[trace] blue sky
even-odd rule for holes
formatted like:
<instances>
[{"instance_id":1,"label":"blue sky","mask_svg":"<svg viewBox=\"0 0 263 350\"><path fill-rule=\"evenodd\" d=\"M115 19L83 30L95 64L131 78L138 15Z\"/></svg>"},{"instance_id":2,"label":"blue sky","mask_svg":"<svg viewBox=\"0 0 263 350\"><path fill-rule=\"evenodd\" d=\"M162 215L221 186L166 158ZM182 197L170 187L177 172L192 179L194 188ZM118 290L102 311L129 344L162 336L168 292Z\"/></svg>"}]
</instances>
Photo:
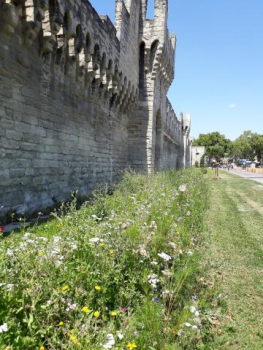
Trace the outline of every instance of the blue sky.
<instances>
[{"instance_id":1,"label":"blue sky","mask_svg":"<svg viewBox=\"0 0 263 350\"><path fill-rule=\"evenodd\" d=\"M199 133L206 133L214 131L218 131L226 135L229 139L234 139L245 130L250 130L263 134L263 0L169 0L169 21L168 26L171 33L177 33L177 43L175 77L173 84L169 91L169 97L177 114L181 111L192 113L192 136L198 137ZM90 0L92 4L99 14L106 14L114 21L114 0ZM149 18L152 17L154 0L149 0Z\"/></svg>"}]
</instances>

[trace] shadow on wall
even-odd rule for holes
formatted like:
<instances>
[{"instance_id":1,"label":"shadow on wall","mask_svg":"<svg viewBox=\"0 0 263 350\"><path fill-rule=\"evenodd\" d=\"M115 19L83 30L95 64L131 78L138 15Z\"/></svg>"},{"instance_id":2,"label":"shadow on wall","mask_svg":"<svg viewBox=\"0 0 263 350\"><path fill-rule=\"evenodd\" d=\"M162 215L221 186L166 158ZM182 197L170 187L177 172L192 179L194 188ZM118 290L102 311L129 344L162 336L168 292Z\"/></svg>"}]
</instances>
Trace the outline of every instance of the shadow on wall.
<instances>
[{"instance_id":1,"label":"shadow on wall","mask_svg":"<svg viewBox=\"0 0 263 350\"><path fill-rule=\"evenodd\" d=\"M154 161L154 165L155 171L161 170L161 165L162 167L161 160L161 144L162 140L161 125L161 113L160 108L157 112L156 116L155 131L155 146Z\"/></svg>"},{"instance_id":2,"label":"shadow on wall","mask_svg":"<svg viewBox=\"0 0 263 350\"><path fill-rule=\"evenodd\" d=\"M148 166L149 160L147 154L147 143L146 141L149 118L148 119L149 110L147 100L147 86L146 82L145 61L145 44L146 43L142 42L139 47L139 63L138 61L139 69L139 97L138 104L133 114L129 116L129 126L128 130L129 146L129 160L130 166L134 169L138 171L148 172L149 170Z\"/></svg>"}]
</instances>

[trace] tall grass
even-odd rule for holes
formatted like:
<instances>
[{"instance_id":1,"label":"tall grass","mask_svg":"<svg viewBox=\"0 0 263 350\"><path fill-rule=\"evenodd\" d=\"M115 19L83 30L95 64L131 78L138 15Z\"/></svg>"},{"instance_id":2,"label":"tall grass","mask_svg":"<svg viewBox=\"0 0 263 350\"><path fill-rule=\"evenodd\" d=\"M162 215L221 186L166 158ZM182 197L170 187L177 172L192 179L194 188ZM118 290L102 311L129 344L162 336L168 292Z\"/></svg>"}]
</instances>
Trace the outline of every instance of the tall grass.
<instances>
[{"instance_id":1,"label":"tall grass","mask_svg":"<svg viewBox=\"0 0 263 350\"><path fill-rule=\"evenodd\" d=\"M77 210L75 198L71 203L63 205L52 221L13 235L1 241L0 256L0 349L72 349L79 348L88 350L107 349L153 349L158 350L184 348L194 349L201 336L201 315L199 290L197 286L200 233L203 229L203 219L207 204L207 191L203 175L198 168L179 172L162 172L149 176L127 172L112 194L108 195L103 191L96 191L93 203L87 203Z\"/></svg>"}]
</instances>

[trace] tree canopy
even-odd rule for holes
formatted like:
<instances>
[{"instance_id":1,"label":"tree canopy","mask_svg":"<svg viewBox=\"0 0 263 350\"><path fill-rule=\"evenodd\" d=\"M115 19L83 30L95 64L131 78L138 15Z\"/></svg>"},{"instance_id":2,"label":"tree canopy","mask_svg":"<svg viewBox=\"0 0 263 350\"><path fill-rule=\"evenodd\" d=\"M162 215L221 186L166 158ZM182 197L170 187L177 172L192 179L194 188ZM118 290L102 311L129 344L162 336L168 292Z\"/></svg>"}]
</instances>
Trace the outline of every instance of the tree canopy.
<instances>
[{"instance_id":1,"label":"tree canopy","mask_svg":"<svg viewBox=\"0 0 263 350\"><path fill-rule=\"evenodd\" d=\"M205 134L200 134L198 139L193 142L194 146L205 146L206 148L205 155L210 159L215 158L217 159L222 158L228 156L230 151L232 151L232 142L223 135L218 132L211 132L213 133Z\"/></svg>"},{"instance_id":2,"label":"tree canopy","mask_svg":"<svg viewBox=\"0 0 263 350\"><path fill-rule=\"evenodd\" d=\"M245 159L253 161L256 157L258 161L261 161L263 154L263 135L257 134L249 130L247 131L246 131L235 140L233 144L234 146L234 154L235 158L240 159Z\"/></svg>"},{"instance_id":3,"label":"tree canopy","mask_svg":"<svg viewBox=\"0 0 263 350\"><path fill-rule=\"evenodd\" d=\"M198 139L195 140L193 144L195 146L206 146L206 156L210 159L215 158L217 159L225 157L234 158L235 160L244 159L250 160L252 161L256 159L259 161L261 161L263 157L263 135L247 130L234 141L229 140L223 135L218 132L214 132L206 134L200 134Z\"/></svg>"}]
</instances>

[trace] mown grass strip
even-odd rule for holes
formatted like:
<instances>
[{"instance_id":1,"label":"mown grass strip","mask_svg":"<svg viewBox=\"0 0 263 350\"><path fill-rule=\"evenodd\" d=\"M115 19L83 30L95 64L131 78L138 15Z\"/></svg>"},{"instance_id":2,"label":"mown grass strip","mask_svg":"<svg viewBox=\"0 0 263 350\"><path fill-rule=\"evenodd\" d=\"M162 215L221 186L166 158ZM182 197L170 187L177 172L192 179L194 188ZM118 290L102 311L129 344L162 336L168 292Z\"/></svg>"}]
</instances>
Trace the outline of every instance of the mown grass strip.
<instances>
[{"instance_id":1,"label":"mown grass strip","mask_svg":"<svg viewBox=\"0 0 263 350\"><path fill-rule=\"evenodd\" d=\"M209 338L205 345L206 349L262 349L262 304L263 294L262 273L263 269L262 234L263 217L260 211L262 199L258 194L261 189L258 184L226 173L221 173L221 180L216 181L210 180L211 190L211 199L207 219L207 225L209 232L204 262L209 275L220 283L220 287L214 299L214 306L209 312L212 326L208 328ZM249 202L253 200L253 207Z\"/></svg>"}]
</instances>

